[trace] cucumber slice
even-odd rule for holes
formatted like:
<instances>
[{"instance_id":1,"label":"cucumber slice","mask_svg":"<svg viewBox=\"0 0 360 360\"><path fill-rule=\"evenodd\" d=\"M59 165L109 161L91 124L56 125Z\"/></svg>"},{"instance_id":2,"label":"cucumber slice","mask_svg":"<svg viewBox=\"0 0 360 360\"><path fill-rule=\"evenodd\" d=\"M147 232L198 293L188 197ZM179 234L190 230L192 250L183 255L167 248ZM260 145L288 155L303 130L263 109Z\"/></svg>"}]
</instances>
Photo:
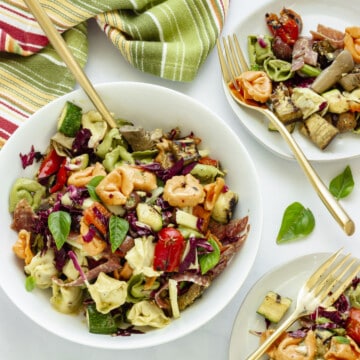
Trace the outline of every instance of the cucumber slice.
<instances>
[{"instance_id":1,"label":"cucumber slice","mask_svg":"<svg viewBox=\"0 0 360 360\"><path fill-rule=\"evenodd\" d=\"M284 297L280 295L273 291L269 291L266 295L263 301L257 310L257 313L263 316L270 321L274 323L278 323L282 318L285 314L291 305L292 301L290 298Z\"/></svg>"},{"instance_id":2,"label":"cucumber slice","mask_svg":"<svg viewBox=\"0 0 360 360\"><path fill-rule=\"evenodd\" d=\"M117 329L116 323L114 319L110 313L104 314L101 313L96 310L96 303L88 304L86 310L86 315L89 331L90 333L99 334L112 334L116 333Z\"/></svg>"},{"instance_id":3,"label":"cucumber slice","mask_svg":"<svg viewBox=\"0 0 360 360\"><path fill-rule=\"evenodd\" d=\"M76 133L80 128L81 124L82 113L82 109L80 107L69 101L68 100L65 104L58 120L58 131L69 137L74 137Z\"/></svg>"},{"instance_id":4,"label":"cucumber slice","mask_svg":"<svg viewBox=\"0 0 360 360\"><path fill-rule=\"evenodd\" d=\"M176 223L181 226L187 227L196 230L198 230L198 226L197 225L199 220L197 216L193 215L182 210L177 209L176 212Z\"/></svg>"}]
</instances>

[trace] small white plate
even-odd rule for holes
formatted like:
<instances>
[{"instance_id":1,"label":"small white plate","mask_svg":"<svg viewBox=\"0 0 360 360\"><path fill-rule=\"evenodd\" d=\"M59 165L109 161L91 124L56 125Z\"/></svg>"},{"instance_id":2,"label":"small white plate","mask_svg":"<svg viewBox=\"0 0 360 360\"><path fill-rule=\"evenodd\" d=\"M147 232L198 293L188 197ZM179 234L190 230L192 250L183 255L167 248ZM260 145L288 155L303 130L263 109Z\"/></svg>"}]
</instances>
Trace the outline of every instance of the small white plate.
<instances>
[{"instance_id":1,"label":"small white plate","mask_svg":"<svg viewBox=\"0 0 360 360\"><path fill-rule=\"evenodd\" d=\"M251 334L250 331L262 331L266 330L264 318L255 312L268 291L272 290L283 296L291 298L294 302L288 312L294 311L297 295L302 285L317 267L327 259L331 255L328 253L316 253L297 258L279 266L269 272L259 279L249 292L241 305L235 320L230 341L229 354L229 360L244 360L254 351L259 347L259 340L258 336Z\"/></svg>"},{"instance_id":2,"label":"small white plate","mask_svg":"<svg viewBox=\"0 0 360 360\"><path fill-rule=\"evenodd\" d=\"M303 0L295 2L292 0L284 0L279 3L278 1L272 1L261 7L256 9L253 13L238 24L230 33L237 33L242 49L247 49L247 36L251 34L259 35L262 34L269 34L265 21L265 14L268 12L279 13L283 6L295 11L302 17L303 23L302 36L310 35L309 30L316 30L317 24L320 23L343 31L346 26L351 26L360 25L359 17L360 5L359 1L347 0L340 1L336 0L329 0L325 2L318 2L311 0ZM277 132L272 132L267 129L267 124L268 120L263 116L249 109L245 109L239 106L231 97L227 90L225 90L226 97L234 111L246 129L263 145L278 156L289 159L294 159L293 154ZM360 139L359 135L348 133L338 135L325 150L320 150L297 131L294 131L294 137L302 149L309 160L316 161L326 161L346 159L360 156Z\"/></svg>"}]
</instances>

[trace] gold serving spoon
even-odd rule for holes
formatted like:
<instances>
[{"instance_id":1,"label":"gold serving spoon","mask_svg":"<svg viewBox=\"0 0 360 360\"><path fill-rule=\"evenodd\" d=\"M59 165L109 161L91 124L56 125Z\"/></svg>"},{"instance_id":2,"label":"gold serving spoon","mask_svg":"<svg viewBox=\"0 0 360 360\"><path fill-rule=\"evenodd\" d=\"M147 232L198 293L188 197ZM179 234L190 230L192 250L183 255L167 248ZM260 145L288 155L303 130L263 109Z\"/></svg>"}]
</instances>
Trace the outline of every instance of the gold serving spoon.
<instances>
[{"instance_id":1,"label":"gold serving spoon","mask_svg":"<svg viewBox=\"0 0 360 360\"><path fill-rule=\"evenodd\" d=\"M85 92L101 115L111 128L117 127L116 122L99 95L93 86L83 70L70 51L66 43L55 27L51 20L40 4L38 0L24 0L24 2L32 13L35 18L48 38L50 42L69 69L79 84Z\"/></svg>"}]
</instances>

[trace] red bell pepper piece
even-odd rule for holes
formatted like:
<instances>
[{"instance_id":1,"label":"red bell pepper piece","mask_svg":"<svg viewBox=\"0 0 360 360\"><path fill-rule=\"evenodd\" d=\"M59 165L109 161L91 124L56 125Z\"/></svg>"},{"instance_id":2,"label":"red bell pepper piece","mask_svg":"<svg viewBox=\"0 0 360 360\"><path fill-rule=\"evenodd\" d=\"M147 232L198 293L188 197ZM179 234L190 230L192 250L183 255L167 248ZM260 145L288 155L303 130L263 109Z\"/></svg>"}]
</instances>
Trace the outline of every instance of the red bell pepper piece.
<instances>
[{"instance_id":1,"label":"red bell pepper piece","mask_svg":"<svg viewBox=\"0 0 360 360\"><path fill-rule=\"evenodd\" d=\"M42 162L40 166L38 177L39 180L49 177L49 176L54 174L59 170L62 163L64 159L65 158L57 154L56 150L52 148L45 157Z\"/></svg>"},{"instance_id":2,"label":"red bell pepper piece","mask_svg":"<svg viewBox=\"0 0 360 360\"><path fill-rule=\"evenodd\" d=\"M56 181L54 185L50 188L49 192L52 193L59 191L63 188L66 183L68 176L66 166L66 158L63 158L62 163L61 163L56 176Z\"/></svg>"},{"instance_id":3,"label":"red bell pepper piece","mask_svg":"<svg viewBox=\"0 0 360 360\"><path fill-rule=\"evenodd\" d=\"M180 263L181 259L185 246L185 240L183 236L180 231L174 228L168 227L161 229L158 233L158 240L155 247L154 257L153 268L158 271L165 271L170 272L177 271Z\"/></svg>"},{"instance_id":4,"label":"red bell pepper piece","mask_svg":"<svg viewBox=\"0 0 360 360\"><path fill-rule=\"evenodd\" d=\"M84 220L87 225L94 225L99 232L105 236L107 234L108 230L108 223L111 216L111 214L102 204L98 202L94 202L94 203L84 210L83 213Z\"/></svg>"}]
</instances>

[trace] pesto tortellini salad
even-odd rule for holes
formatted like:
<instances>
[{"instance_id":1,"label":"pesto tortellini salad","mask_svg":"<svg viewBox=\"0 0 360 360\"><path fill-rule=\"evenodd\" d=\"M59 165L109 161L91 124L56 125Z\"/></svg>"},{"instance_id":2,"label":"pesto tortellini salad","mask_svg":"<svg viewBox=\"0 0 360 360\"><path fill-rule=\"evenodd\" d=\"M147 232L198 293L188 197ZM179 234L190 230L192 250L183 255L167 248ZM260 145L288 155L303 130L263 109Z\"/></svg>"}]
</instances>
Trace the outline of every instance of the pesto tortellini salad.
<instances>
[{"instance_id":1,"label":"pesto tortellini salad","mask_svg":"<svg viewBox=\"0 0 360 360\"><path fill-rule=\"evenodd\" d=\"M269 12L263 15L267 30L264 34L249 34L247 38L248 50L251 71L243 73L239 78L241 97L267 104L270 108L291 132L297 127L301 133L314 143L321 150L325 149L337 135L346 132L359 133L360 103L360 51L358 46L360 39L360 26L353 25L345 28L332 28L330 24L316 24L307 35L303 29L303 21L301 15L290 9L284 7L279 14ZM269 130L277 130L269 124ZM246 76L245 80L241 79Z\"/></svg>"},{"instance_id":2,"label":"pesto tortellini salad","mask_svg":"<svg viewBox=\"0 0 360 360\"><path fill-rule=\"evenodd\" d=\"M11 228L19 234L13 248L14 253L24 265L24 291L42 290L49 292L49 301L56 310L65 314L85 314L89 331L98 334L127 335L164 327L181 316L181 312L198 299L224 269L246 239L249 229L248 217L233 219L233 212L239 201L238 194L231 190L226 183L226 173L217 159L212 158L209 152L201 148L201 139L192 133L183 135L178 127L166 132L162 129L147 130L124 120L117 120L118 127L110 128L97 111L85 112L74 103L67 101L59 117L56 130L45 153L38 152L34 145L28 154L19 154L24 168L33 164L36 169L33 178L17 178L13 184L9 200L9 210L13 218Z\"/></svg>"}]
</instances>

